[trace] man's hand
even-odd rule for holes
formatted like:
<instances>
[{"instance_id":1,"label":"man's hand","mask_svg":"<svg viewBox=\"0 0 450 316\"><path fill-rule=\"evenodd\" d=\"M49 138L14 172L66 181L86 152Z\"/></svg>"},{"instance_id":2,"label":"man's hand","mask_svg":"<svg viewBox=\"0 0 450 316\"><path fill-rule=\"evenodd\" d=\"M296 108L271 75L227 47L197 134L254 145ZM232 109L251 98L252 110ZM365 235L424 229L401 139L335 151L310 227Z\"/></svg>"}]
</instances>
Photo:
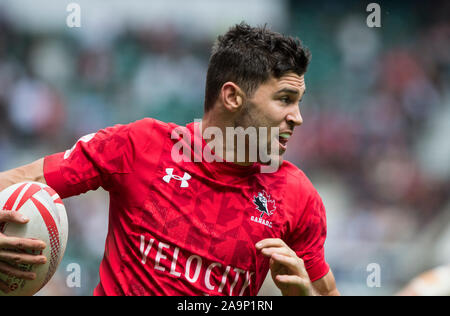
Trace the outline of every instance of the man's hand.
<instances>
[{"instance_id":1,"label":"man's hand","mask_svg":"<svg viewBox=\"0 0 450 316\"><path fill-rule=\"evenodd\" d=\"M13 237L7 236L1 233L0 234L0 272L7 275L21 279L32 280L36 278L36 274L32 272L23 271L17 266L21 264L46 264L46 256L41 255L42 251L46 246L44 242L39 240ZM0 210L0 223L10 223L25 224L30 220L25 218L18 212ZM6 293L10 291L7 283L1 280L0 281L0 290ZM36 254L30 254L30 252L34 253Z\"/></svg>"},{"instance_id":2,"label":"man's hand","mask_svg":"<svg viewBox=\"0 0 450 316\"><path fill-rule=\"evenodd\" d=\"M314 289L310 280L302 259L298 257L294 251L290 248L280 239L265 239L258 242L256 245L257 250L260 250L263 255L270 258L270 268L272 278L275 284L281 291L283 296L310 296L315 294Z\"/></svg>"}]
</instances>

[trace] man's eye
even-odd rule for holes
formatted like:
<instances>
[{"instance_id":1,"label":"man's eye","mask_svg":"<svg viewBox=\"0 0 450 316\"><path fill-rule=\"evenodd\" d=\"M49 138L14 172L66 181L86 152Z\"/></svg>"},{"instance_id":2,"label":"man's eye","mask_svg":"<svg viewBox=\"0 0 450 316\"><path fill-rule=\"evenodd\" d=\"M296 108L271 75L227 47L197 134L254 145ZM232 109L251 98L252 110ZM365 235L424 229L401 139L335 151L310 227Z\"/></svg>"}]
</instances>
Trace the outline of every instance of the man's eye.
<instances>
[{"instance_id":1,"label":"man's eye","mask_svg":"<svg viewBox=\"0 0 450 316\"><path fill-rule=\"evenodd\" d=\"M291 103L291 99L288 97L283 97L282 96L281 101L287 104L290 104Z\"/></svg>"}]
</instances>

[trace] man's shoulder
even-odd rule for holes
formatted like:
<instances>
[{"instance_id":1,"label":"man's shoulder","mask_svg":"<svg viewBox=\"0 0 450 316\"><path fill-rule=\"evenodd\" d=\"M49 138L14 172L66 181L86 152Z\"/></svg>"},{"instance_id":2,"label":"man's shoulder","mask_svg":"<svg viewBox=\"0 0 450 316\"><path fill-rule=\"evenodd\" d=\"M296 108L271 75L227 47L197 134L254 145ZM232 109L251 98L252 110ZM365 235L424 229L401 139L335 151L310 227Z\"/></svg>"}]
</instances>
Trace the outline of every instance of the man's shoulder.
<instances>
[{"instance_id":1,"label":"man's shoulder","mask_svg":"<svg viewBox=\"0 0 450 316\"><path fill-rule=\"evenodd\" d=\"M275 173L277 178L285 179L285 183L290 189L295 191L298 190L312 192L316 191L312 183L306 174L298 167L294 164L288 161L284 160L279 170Z\"/></svg>"},{"instance_id":2,"label":"man's shoulder","mask_svg":"<svg viewBox=\"0 0 450 316\"><path fill-rule=\"evenodd\" d=\"M179 128L180 126L174 123L168 122L164 122L154 118L146 117L141 119L137 120L126 125L130 130L131 136L140 137L144 136L147 137L151 136L153 138L160 138L165 136L170 137L171 133L175 128Z\"/></svg>"},{"instance_id":3,"label":"man's shoulder","mask_svg":"<svg viewBox=\"0 0 450 316\"><path fill-rule=\"evenodd\" d=\"M284 160L279 170L280 173L288 179L292 181L300 181L308 183L311 183L308 178L304 171L294 164L286 160Z\"/></svg>"},{"instance_id":4,"label":"man's shoulder","mask_svg":"<svg viewBox=\"0 0 450 316\"><path fill-rule=\"evenodd\" d=\"M162 130L164 131L168 131L178 127L178 125L174 123L170 123L164 122L154 118L146 117L141 119L140 119L130 123L128 125L133 128L139 129L144 128L142 129L148 130L149 128L154 129Z\"/></svg>"}]
</instances>

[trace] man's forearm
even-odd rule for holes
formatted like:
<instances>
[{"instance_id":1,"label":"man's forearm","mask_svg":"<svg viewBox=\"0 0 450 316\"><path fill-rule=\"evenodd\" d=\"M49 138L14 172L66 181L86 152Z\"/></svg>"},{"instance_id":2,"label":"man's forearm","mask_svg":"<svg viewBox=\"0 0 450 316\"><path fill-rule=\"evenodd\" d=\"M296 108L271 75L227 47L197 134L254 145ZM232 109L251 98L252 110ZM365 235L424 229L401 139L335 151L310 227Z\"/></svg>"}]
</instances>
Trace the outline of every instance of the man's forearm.
<instances>
[{"instance_id":1,"label":"man's forearm","mask_svg":"<svg viewBox=\"0 0 450 316\"><path fill-rule=\"evenodd\" d=\"M3 172L0 172L0 191L8 187L17 183L28 181L40 182L46 184L43 171L43 167L44 159L42 158L33 163Z\"/></svg>"},{"instance_id":2,"label":"man's forearm","mask_svg":"<svg viewBox=\"0 0 450 316\"><path fill-rule=\"evenodd\" d=\"M313 296L340 296L340 292L338 290L336 286L336 282L333 274L331 270L330 270L327 275L313 283Z\"/></svg>"}]
</instances>

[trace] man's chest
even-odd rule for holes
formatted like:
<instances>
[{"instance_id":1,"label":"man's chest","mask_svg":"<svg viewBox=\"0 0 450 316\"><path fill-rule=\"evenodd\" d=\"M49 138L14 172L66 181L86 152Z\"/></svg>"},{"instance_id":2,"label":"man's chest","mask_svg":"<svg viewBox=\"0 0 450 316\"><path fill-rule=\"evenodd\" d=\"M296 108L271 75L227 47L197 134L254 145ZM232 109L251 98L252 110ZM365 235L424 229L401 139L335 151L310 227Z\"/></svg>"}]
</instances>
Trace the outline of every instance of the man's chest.
<instances>
[{"instance_id":1,"label":"man's chest","mask_svg":"<svg viewBox=\"0 0 450 316\"><path fill-rule=\"evenodd\" d=\"M282 190L276 187L273 188L257 181L249 181L252 185L241 186L231 185L215 180L201 170L183 165L167 163L154 170L149 176L139 176L129 181L128 186L134 188L127 193L133 207L120 216L127 217L131 224L132 240L141 264L151 271L160 272L170 277L180 278L199 285L205 293L209 289L211 294L218 293L245 292L248 287L253 291L257 288L257 284L262 282L268 269L268 260L256 250L255 245L258 241L268 238L283 238L289 221L286 215L286 207L283 202Z\"/></svg>"},{"instance_id":2,"label":"man's chest","mask_svg":"<svg viewBox=\"0 0 450 316\"><path fill-rule=\"evenodd\" d=\"M196 253L203 253L214 258L229 262L233 262L244 254L248 257L254 252L254 244L263 238L281 238L283 234L284 218L282 198L273 194L269 188L256 184L252 187L244 187L228 186L208 180L202 174L180 168L172 167L161 170L153 177L149 186L148 197L144 202L141 209L141 223L142 229L159 234Z\"/></svg>"},{"instance_id":3,"label":"man's chest","mask_svg":"<svg viewBox=\"0 0 450 316\"><path fill-rule=\"evenodd\" d=\"M286 229L288 218L283 200L283 190L276 186L269 186L259 181L249 180L250 185L228 185L213 178L201 169L189 164L179 164L167 162L161 165L148 176L133 178L133 191L131 198L135 200L133 211L133 223L138 231L145 233L150 233L178 247L209 258L213 260L228 262L244 268L252 268L247 264L242 263L256 256L255 243L266 238L283 238Z\"/></svg>"}]
</instances>

